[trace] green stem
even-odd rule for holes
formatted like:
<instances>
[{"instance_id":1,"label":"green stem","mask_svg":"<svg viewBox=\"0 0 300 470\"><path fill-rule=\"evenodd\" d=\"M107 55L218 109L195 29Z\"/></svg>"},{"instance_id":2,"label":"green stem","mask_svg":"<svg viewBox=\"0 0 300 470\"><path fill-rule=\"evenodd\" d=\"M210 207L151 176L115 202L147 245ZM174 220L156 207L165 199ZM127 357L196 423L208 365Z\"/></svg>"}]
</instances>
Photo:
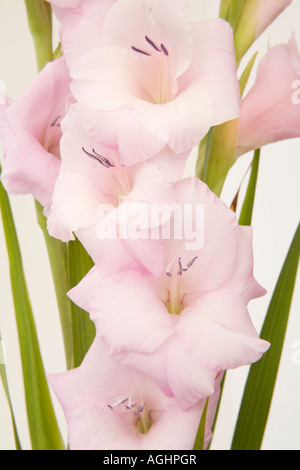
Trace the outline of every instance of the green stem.
<instances>
[{"instance_id":1,"label":"green stem","mask_svg":"<svg viewBox=\"0 0 300 470\"><path fill-rule=\"evenodd\" d=\"M95 325L90 319L88 313L81 309L73 303L71 304L72 316L72 332L73 340L74 362L74 367L78 367L81 363L92 343L95 337ZM69 284L69 290L77 285L93 266L93 262L78 239L68 242L68 262Z\"/></svg>"},{"instance_id":2,"label":"green stem","mask_svg":"<svg viewBox=\"0 0 300 470\"><path fill-rule=\"evenodd\" d=\"M42 0L25 0L28 22L32 37L34 42L38 67L39 72L48 62L53 60L52 39L52 11L51 6L49 3Z\"/></svg>"},{"instance_id":3,"label":"green stem","mask_svg":"<svg viewBox=\"0 0 300 470\"><path fill-rule=\"evenodd\" d=\"M26 284L20 249L13 217L8 196L0 182L0 204L8 255L9 259L11 283L20 350L22 365L28 421L33 450L56 450L64 449L63 443L57 423L44 370L33 314Z\"/></svg>"}]
</instances>

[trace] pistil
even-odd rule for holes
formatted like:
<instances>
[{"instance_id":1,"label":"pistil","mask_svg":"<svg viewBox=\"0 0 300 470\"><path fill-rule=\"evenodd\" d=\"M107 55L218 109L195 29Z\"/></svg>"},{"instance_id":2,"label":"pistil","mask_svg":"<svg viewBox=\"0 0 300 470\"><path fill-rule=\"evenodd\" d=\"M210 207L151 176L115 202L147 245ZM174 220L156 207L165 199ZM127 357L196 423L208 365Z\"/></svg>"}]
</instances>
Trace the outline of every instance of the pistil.
<instances>
[{"instance_id":1,"label":"pistil","mask_svg":"<svg viewBox=\"0 0 300 470\"><path fill-rule=\"evenodd\" d=\"M152 425L152 421L145 405L145 403L142 403L139 409L138 413L135 414L138 415L137 428L140 433L143 434L147 433L150 429Z\"/></svg>"},{"instance_id":2,"label":"pistil","mask_svg":"<svg viewBox=\"0 0 300 470\"><path fill-rule=\"evenodd\" d=\"M188 262L186 266L183 265L181 257L178 260L178 267L176 273L172 272L172 266L174 262L174 258L170 263L166 271L166 275L170 278L169 293L169 300L167 304L167 309L170 314L174 314L179 315L183 312L183 304L182 300L183 298L183 294L180 288L180 279L184 273L188 271L193 265L197 259L195 256L190 262Z\"/></svg>"}]
</instances>

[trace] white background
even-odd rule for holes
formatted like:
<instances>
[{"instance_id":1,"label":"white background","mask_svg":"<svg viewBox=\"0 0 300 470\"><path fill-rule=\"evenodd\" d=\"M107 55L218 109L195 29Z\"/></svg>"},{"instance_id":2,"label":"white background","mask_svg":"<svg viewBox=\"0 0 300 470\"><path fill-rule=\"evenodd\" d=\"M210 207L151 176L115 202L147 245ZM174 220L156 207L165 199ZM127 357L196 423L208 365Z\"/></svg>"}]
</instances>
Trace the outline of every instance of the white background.
<instances>
[{"instance_id":1,"label":"white background","mask_svg":"<svg viewBox=\"0 0 300 470\"><path fill-rule=\"evenodd\" d=\"M253 221L254 237L255 276L268 291L266 297L250 302L249 309L255 326L260 330L273 290L290 243L299 221L300 179L300 138L268 146L263 149ZM42 235L37 225L32 196L18 196L11 199L23 257L24 266L35 316L42 354L47 374L65 371L65 364L60 325L47 255ZM300 420L300 365L293 360L294 346L300 339L300 293L298 276L278 379L262 449L289 449L300 450L299 424ZM36 64L33 46L27 23L25 8L23 0L0 0L0 79L6 83L8 96L15 99L22 93L36 75ZM9 278L9 268L3 231L0 223L0 329L6 352L6 362L9 386L19 433L23 449L31 449L27 425L18 342ZM218 424L213 441L213 449L229 449L248 367L228 373ZM300 46L300 0L293 0L292 4L259 39L246 56L245 63L255 50L259 50L259 59L267 50L268 46L281 42L287 42L294 30ZM14 442L10 417L3 389L0 383L0 449L14 449ZM246 155L240 159L230 173L222 197L229 205L252 156ZM194 19L202 19L218 16L219 0L190 0ZM67 435L64 417L59 404L53 395L57 415L65 441ZM196 153L193 151L187 173L192 171ZM58 26L55 22L55 47L57 43Z\"/></svg>"}]
</instances>

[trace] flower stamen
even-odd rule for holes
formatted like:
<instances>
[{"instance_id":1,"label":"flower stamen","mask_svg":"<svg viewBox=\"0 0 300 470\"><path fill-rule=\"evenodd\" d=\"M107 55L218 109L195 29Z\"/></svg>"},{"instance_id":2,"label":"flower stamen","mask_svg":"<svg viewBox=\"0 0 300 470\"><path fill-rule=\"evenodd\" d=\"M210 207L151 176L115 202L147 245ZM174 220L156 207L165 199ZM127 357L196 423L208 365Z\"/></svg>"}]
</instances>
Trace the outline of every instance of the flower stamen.
<instances>
[{"instance_id":1,"label":"flower stamen","mask_svg":"<svg viewBox=\"0 0 300 470\"><path fill-rule=\"evenodd\" d=\"M136 426L139 432L143 434L149 431L152 425L152 421L148 412L147 411L146 406L144 400L138 404L138 410L133 413L137 418L136 422ZM131 393L129 396L118 398L115 403L107 405L112 410L126 403L125 408L130 411L137 406L137 402L132 402Z\"/></svg>"},{"instance_id":2,"label":"flower stamen","mask_svg":"<svg viewBox=\"0 0 300 470\"><path fill-rule=\"evenodd\" d=\"M169 52L168 51L164 45L165 44L161 44L161 48L163 52L166 56L169 56Z\"/></svg>"},{"instance_id":3,"label":"flower stamen","mask_svg":"<svg viewBox=\"0 0 300 470\"><path fill-rule=\"evenodd\" d=\"M55 119L52 119L54 120L50 123L50 127L56 127L54 126L60 127L60 121L62 117L61 115L57 115L59 116L55 117Z\"/></svg>"},{"instance_id":4,"label":"flower stamen","mask_svg":"<svg viewBox=\"0 0 300 470\"><path fill-rule=\"evenodd\" d=\"M91 158L97 161L103 166L106 168L111 168L115 166L106 158L98 153L93 149L92 152L94 153L91 153L85 150L83 146L82 149L86 155L87 155Z\"/></svg>"},{"instance_id":5,"label":"flower stamen","mask_svg":"<svg viewBox=\"0 0 300 470\"><path fill-rule=\"evenodd\" d=\"M115 408L127 402L128 401L128 397L125 397L123 396L114 403L111 405L112 404L108 404L108 407L113 410Z\"/></svg>"},{"instance_id":6,"label":"flower stamen","mask_svg":"<svg viewBox=\"0 0 300 470\"><path fill-rule=\"evenodd\" d=\"M144 51L133 46L131 46L131 49L135 52L148 56L151 56L151 54Z\"/></svg>"},{"instance_id":7,"label":"flower stamen","mask_svg":"<svg viewBox=\"0 0 300 470\"><path fill-rule=\"evenodd\" d=\"M161 52L161 51L151 39L147 36L145 36L145 39L150 46L154 48L157 52Z\"/></svg>"}]
</instances>

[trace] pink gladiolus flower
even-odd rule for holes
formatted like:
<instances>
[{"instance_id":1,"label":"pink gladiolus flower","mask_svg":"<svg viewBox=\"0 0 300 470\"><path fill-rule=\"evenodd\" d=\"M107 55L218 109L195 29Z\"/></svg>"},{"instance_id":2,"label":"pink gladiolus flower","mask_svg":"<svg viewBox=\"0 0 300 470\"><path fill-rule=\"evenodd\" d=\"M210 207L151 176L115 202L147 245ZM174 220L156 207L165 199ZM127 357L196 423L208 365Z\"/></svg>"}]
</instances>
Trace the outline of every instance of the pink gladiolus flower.
<instances>
[{"instance_id":1,"label":"pink gladiolus flower","mask_svg":"<svg viewBox=\"0 0 300 470\"><path fill-rule=\"evenodd\" d=\"M191 23L189 17L189 9L186 0L151 0L144 2L137 0L119 0L115 2L104 2L105 6L113 4L103 15L103 3L99 1L98 16L93 8L93 17L83 15L75 29L72 49L72 33L64 20L62 30L62 45L65 52L73 80L72 91L77 101L97 113L94 125L94 133L108 129L107 114L110 124L115 122L119 149L122 163L131 164L150 158L165 148L170 148L176 153L188 152L199 143L210 127L238 117L240 102L232 30L228 23L220 19ZM86 34L80 37L81 58L74 58L80 28L84 28Z\"/></svg>"},{"instance_id":2,"label":"pink gladiolus flower","mask_svg":"<svg viewBox=\"0 0 300 470\"><path fill-rule=\"evenodd\" d=\"M105 267L107 273L121 269L136 269L141 263L155 275L161 274L162 266L161 241L148 239L142 240L118 236L122 221L129 209L148 208L149 212L152 206L167 204L169 207L175 200L174 182L180 178L184 170L185 158L174 158L173 153L167 150L156 156L152 160L128 167L123 166L119 160L119 155L116 149L103 145L102 141L92 140L85 130L81 118L82 109L77 104L71 106L61 125L63 132L61 143L61 152L62 164L56 183L48 221L48 230L51 235L64 241L74 240L74 232L81 241L95 262ZM154 257L157 263L152 263Z\"/></svg>"},{"instance_id":3,"label":"pink gladiolus flower","mask_svg":"<svg viewBox=\"0 0 300 470\"><path fill-rule=\"evenodd\" d=\"M251 322L247 308L248 301L266 293L253 278L252 237L252 228L238 226L235 214L228 208L197 178L181 180L176 186L177 199L182 209L193 206L195 215L197 206L204 206L204 220L197 221L193 217L193 228L197 233L204 229L204 243L202 248L189 246L192 238L185 233L182 239L173 237L164 241L164 273L157 279L151 279L140 272L122 272L108 278L100 266L93 268L77 287L70 291L69 296L76 303L90 313L91 319L95 322L97 333L109 345L110 351L119 361L150 374L166 395L175 397L183 409L191 407L200 399L214 393L215 379L220 372L258 361L270 344L260 339ZM189 218L186 212L183 219Z\"/></svg>"},{"instance_id":4,"label":"pink gladiolus flower","mask_svg":"<svg viewBox=\"0 0 300 470\"><path fill-rule=\"evenodd\" d=\"M56 394L64 410L68 426L70 450L192 450L205 401L201 401L188 411L182 411L174 399L165 396L151 379L146 375L126 366L122 366L108 355L107 348L103 342L96 338L80 367L64 373L55 375L49 375L48 379ZM206 448L211 438L211 428L219 395L219 378L216 385L217 391L209 402L204 444Z\"/></svg>"},{"instance_id":5,"label":"pink gladiolus flower","mask_svg":"<svg viewBox=\"0 0 300 470\"><path fill-rule=\"evenodd\" d=\"M72 98L70 94L70 80L67 67L63 58L48 64L39 74L22 96L1 111L0 134L4 150L4 159L3 170L1 179L8 192L15 194L32 194L46 209L51 203L53 190L60 166L60 157L59 144L61 136L60 121L65 113L69 102Z\"/></svg>"},{"instance_id":6,"label":"pink gladiolus flower","mask_svg":"<svg viewBox=\"0 0 300 470\"><path fill-rule=\"evenodd\" d=\"M300 57L296 42L293 36L288 44L280 44L271 48L262 60L258 69L256 83L242 102L239 132L237 150L237 156L271 143L292 138L300 137L300 110L292 96L296 93L294 84L299 82L300 78Z\"/></svg>"}]
</instances>

